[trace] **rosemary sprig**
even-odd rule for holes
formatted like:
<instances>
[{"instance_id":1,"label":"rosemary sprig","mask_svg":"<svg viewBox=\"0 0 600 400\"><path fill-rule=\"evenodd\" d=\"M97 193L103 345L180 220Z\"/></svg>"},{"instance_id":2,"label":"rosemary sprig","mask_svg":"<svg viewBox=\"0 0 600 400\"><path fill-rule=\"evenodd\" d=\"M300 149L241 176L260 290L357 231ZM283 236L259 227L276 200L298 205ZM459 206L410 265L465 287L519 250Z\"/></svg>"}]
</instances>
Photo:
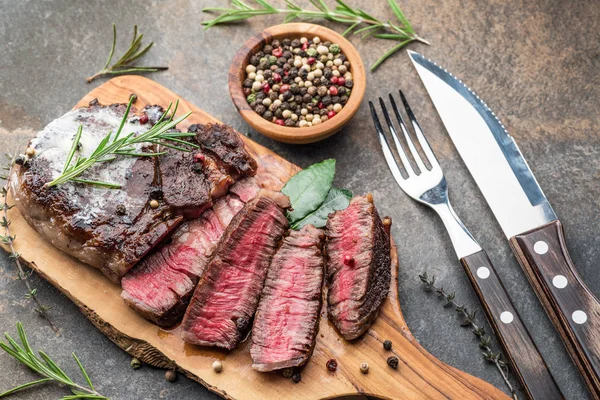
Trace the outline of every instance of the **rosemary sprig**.
<instances>
[{"instance_id":1,"label":"rosemary sprig","mask_svg":"<svg viewBox=\"0 0 600 400\"><path fill-rule=\"evenodd\" d=\"M60 333L58 329L53 323L48 314L52 306L43 305L37 296L37 289L32 287L28 278L32 275L32 270L26 274L20 260L20 255L16 250L14 246L16 235L12 235L10 227L11 222L8 216L8 211L16 205L9 205L7 200L8 192L8 176L0 176L6 181L2 188L2 201L1 205L2 211L2 217L0 220L0 225L4 230L4 234L0 234L0 241L4 244L8 246L10 252L9 256L14 262L17 268L17 273L19 280L23 281L27 290L25 297L33 301L35 305L35 310L50 326L56 333ZM7 166L3 168L9 172L15 158L7 153L9 161Z\"/></svg>"},{"instance_id":2,"label":"rosemary sprig","mask_svg":"<svg viewBox=\"0 0 600 400\"><path fill-rule=\"evenodd\" d=\"M168 69L168 67L161 67L139 66L134 65L135 62L148 52L154 43L152 42L146 46L139 50L142 45L143 34L138 34L137 24L134 27L134 32L132 41L127 51L111 66L110 65L115 52L117 36L116 30L116 26L113 22L113 37L112 46L107 60L103 68L99 71L85 80L89 83L99 77L106 75L116 75L130 73L137 73L154 72Z\"/></svg>"},{"instance_id":3,"label":"rosemary sprig","mask_svg":"<svg viewBox=\"0 0 600 400\"><path fill-rule=\"evenodd\" d=\"M5 333L6 343L0 340L0 348L33 371L44 377L41 379L26 383L4 392L0 394L0 398L4 397L24 389L43 383L52 381L69 387L73 395L64 396L61 400L88 399L109 400L109 398L100 394L95 388L90 379L88 374L75 353L71 353L88 385L87 387L79 384L74 381L43 351L39 351L37 356L30 345L21 322L17 322L17 327L19 338L21 344L17 343L8 333Z\"/></svg>"},{"instance_id":4,"label":"rosemary sprig","mask_svg":"<svg viewBox=\"0 0 600 400\"><path fill-rule=\"evenodd\" d=\"M286 23L296 19L323 19L343 24L350 26L341 34L346 37L349 33L360 34L363 39L369 36L399 42L387 51L371 66L371 70L378 68L385 60L410 43L416 41L429 45L428 41L416 34L412 26L400 8L396 0L388 0L388 3L398 22L380 20L361 9L351 7L342 0L335 0L336 6L332 9L322 0L309 0L316 10L310 10L304 9L297 5L291 0L285 0L286 8L276 8L264 0L254 0L260 8L255 8L240 0L231 0L231 8L216 7L204 8L203 12L215 12L220 14L216 18L202 22L206 30L216 25L249 19L253 17L276 14L285 15L284 22Z\"/></svg>"},{"instance_id":5,"label":"rosemary sprig","mask_svg":"<svg viewBox=\"0 0 600 400\"><path fill-rule=\"evenodd\" d=\"M435 275L429 278L427 272L423 272L419 277L426 291L432 291L436 292L439 298L445 299L444 308L454 308L457 313L461 315L464 319L459 326L470 328L474 335L478 338L482 356L487 361L494 364L501 375L513 399L518 400L516 390L509 380L509 368L501 353L495 353L490 346L491 338L485 334L485 329L475 323L476 311L470 312L468 308L464 305L459 305L455 300L455 292L449 294L441 287L435 286Z\"/></svg>"},{"instance_id":6,"label":"rosemary sprig","mask_svg":"<svg viewBox=\"0 0 600 400\"><path fill-rule=\"evenodd\" d=\"M180 100L176 102L170 117L166 117L174 104L170 105L155 125L147 131L136 136L132 132L125 136L120 136L127 120L133 100L131 97L116 134L109 131L95 150L87 157L77 156L73 162L82 134L82 126L79 127L74 139L61 174L53 180L45 184L46 187L53 187L71 181L82 183L91 184L108 188L120 188L121 186L115 183L77 178L84 172L97 163L113 161L117 156L149 157L162 155L166 152L137 152L134 146L140 144L160 145L182 151L190 151L176 143L198 148L199 146L181 139L188 137L195 136L195 134L169 131L189 116L191 112L173 120Z\"/></svg>"}]
</instances>

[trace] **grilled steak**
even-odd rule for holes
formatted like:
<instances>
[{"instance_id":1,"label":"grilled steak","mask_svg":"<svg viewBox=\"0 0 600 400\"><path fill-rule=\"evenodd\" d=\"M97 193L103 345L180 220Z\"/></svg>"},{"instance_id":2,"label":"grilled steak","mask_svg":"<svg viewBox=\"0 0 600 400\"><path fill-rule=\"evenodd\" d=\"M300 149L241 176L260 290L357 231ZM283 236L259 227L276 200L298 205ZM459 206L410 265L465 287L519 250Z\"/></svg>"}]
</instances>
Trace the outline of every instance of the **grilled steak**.
<instances>
[{"instance_id":1,"label":"grilled steak","mask_svg":"<svg viewBox=\"0 0 600 400\"><path fill-rule=\"evenodd\" d=\"M322 291L324 272L324 261L322 251L324 233L311 225L307 225L298 231L291 231L272 260L253 325L251 353L254 369L264 372L285 368L303 366L311 356L315 344L322 301Z\"/></svg>"},{"instance_id":2,"label":"grilled steak","mask_svg":"<svg viewBox=\"0 0 600 400\"><path fill-rule=\"evenodd\" d=\"M208 346L217 346L230 350L234 348L248 330L252 318L256 310L271 259L288 225L284 210L289 204L288 198L280 193L262 190L256 198L247 203L241 211L233 218L221 240L214 256L197 286L182 323L183 339L189 343Z\"/></svg>"},{"instance_id":3,"label":"grilled steak","mask_svg":"<svg viewBox=\"0 0 600 400\"><path fill-rule=\"evenodd\" d=\"M146 318L159 325L167 327L175 324L183 315L196 285L203 273L222 235L234 216L246 202L255 196L259 189L252 177L239 181L233 185L229 194L217 200L213 208L205 211L201 218L183 223L172 236L172 241L158 249L146 257L123 277L121 283L123 290L121 296L129 306Z\"/></svg>"},{"instance_id":4,"label":"grilled steak","mask_svg":"<svg viewBox=\"0 0 600 400\"><path fill-rule=\"evenodd\" d=\"M347 208L330 215L325 229L328 239L326 249L327 258L328 294L328 314L330 319L344 338L350 340L357 338L366 332L376 317L381 304L388 294L391 276L390 241L389 232L382 222L373 203L371 194L360 197L354 197Z\"/></svg>"},{"instance_id":5,"label":"grilled steak","mask_svg":"<svg viewBox=\"0 0 600 400\"><path fill-rule=\"evenodd\" d=\"M97 164L84 173L80 178L106 181L122 185L122 189L110 189L92 185L72 182L49 188L43 186L61 173L79 125L83 126L81 145L75 156L89 156L109 131L116 132L127 106L121 104L102 106L95 101L89 106L70 111L45 127L29 144L35 151L35 156L14 167L10 181L11 192L21 213L32 227L58 248L84 262L102 270L104 274L116 282L139 260L169 233L181 223L184 216L194 216L211 206L213 200L226 192L221 182L226 181L227 188L238 177L254 174L257 164L246 152L240 139L232 130L213 125L201 129L215 131L215 137L199 152L170 151L163 157L141 157L119 156L113 161ZM151 127L151 123L141 124L138 117L134 116L125 123L122 135L142 133ZM237 150L238 158L219 159L219 152L210 150L220 144ZM217 168L210 170L204 167L196 167L193 161L207 159ZM159 106L145 108L144 113L152 117L163 112ZM151 199L159 200L160 207L152 209L149 205ZM161 158L171 167L160 168ZM143 145L137 145L135 152L145 151Z\"/></svg>"}]
</instances>

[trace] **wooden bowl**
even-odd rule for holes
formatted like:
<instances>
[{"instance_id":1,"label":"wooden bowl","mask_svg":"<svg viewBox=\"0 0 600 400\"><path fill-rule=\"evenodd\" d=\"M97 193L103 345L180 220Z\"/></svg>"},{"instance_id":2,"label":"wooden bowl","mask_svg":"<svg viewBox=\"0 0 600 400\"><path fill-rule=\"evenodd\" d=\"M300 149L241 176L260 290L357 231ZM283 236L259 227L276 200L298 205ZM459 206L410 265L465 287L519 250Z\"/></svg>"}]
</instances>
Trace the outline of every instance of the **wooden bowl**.
<instances>
[{"instance_id":1,"label":"wooden bowl","mask_svg":"<svg viewBox=\"0 0 600 400\"><path fill-rule=\"evenodd\" d=\"M288 23L268 28L248 39L236 54L230 67L228 80L231 97L236 107L246 122L257 131L273 139L283 142L295 144L304 144L319 141L328 137L339 131L351 118L357 111L364 96L366 85L366 73L361 58L354 46L338 33L319 25L304 23ZM242 85L246 75L245 69L249 62L250 57L275 39L281 40L285 38L293 39L303 37L311 38L317 35L323 42L328 41L339 44L342 53L346 56L351 65L350 70L352 74L354 83L351 94L347 103L335 117L315 126L307 127L283 127L264 119L253 110L247 102Z\"/></svg>"}]
</instances>

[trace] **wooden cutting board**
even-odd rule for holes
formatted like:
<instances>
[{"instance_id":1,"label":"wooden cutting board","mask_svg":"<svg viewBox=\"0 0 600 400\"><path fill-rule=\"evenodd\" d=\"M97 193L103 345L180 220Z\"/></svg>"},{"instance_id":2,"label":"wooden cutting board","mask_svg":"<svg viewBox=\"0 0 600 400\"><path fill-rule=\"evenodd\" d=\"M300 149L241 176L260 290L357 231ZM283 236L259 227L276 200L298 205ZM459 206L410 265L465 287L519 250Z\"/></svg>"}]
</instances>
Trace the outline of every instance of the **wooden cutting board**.
<instances>
[{"instance_id":1,"label":"wooden cutting board","mask_svg":"<svg viewBox=\"0 0 600 400\"><path fill-rule=\"evenodd\" d=\"M504 393L491 385L441 362L420 346L411 334L402 316L398 300L397 286L397 257L395 245L392 250L393 270L392 288L376 322L363 337L351 343L344 341L329 323L323 310L317 342L313 356L302 372L302 381L296 384L277 373L260 373L252 369L248 340L231 353L186 344L181 340L178 329L164 330L140 317L121 300L119 286L111 282L97 270L82 263L55 248L30 227L14 207L10 210L11 228L18 238L15 244L24 261L74 302L91 322L122 349L146 363L161 368L174 368L227 399L322 399L345 395L368 394L390 399L509 399ZM147 104L159 104L165 106L179 98L172 92L147 78L137 76L121 76L113 79L94 89L76 105L81 107L96 97L103 104L127 102L133 92L139 97L135 106L140 109ZM278 190L299 168L242 135L248 150L257 159L259 166L257 177L261 186ZM194 112L179 128L185 128L191 123L219 122L192 104L180 98L179 113ZM329 358L335 358L339 365L336 372L329 372L324 365ZM395 354L400 360L398 369L394 370L386 364L386 359ZM213 360L221 360L225 369L219 374L213 372L212 367ZM383 350L382 342L387 339L393 341L393 352ZM362 374L358 368L363 361L371 366L368 374Z\"/></svg>"}]
</instances>

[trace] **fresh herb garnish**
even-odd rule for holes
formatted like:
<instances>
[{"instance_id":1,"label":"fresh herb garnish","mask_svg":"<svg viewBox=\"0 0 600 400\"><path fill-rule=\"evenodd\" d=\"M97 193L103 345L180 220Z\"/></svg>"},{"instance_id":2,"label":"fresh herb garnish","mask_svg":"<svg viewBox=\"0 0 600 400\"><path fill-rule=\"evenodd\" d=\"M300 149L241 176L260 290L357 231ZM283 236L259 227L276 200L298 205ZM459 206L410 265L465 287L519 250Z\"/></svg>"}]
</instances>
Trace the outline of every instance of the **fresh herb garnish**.
<instances>
[{"instance_id":1,"label":"fresh herb garnish","mask_svg":"<svg viewBox=\"0 0 600 400\"><path fill-rule=\"evenodd\" d=\"M121 186L115 183L76 178L97 163L108 162L112 161L118 156L149 157L162 155L166 152L137 152L134 146L138 144L149 144L160 145L182 151L191 151L188 149L174 144L181 144L197 148L198 146L182 139L196 135L192 133L186 133L171 131L176 125L187 118L192 113L190 112L177 119L173 119L177 110L179 101L176 102L170 117L166 118L172 107L172 102L155 125L147 131L136 136L133 132L121 137L122 131L129 114L133 99L131 97L116 134L109 132L94 151L87 157L76 157L73 163L74 154L77 150L82 134L82 126L80 126L74 139L64 167L62 173L52 181L45 184L46 187L51 187L71 181L81 183L91 184L108 188L120 188Z\"/></svg>"},{"instance_id":2,"label":"fresh herb garnish","mask_svg":"<svg viewBox=\"0 0 600 400\"><path fill-rule=\"evenodd\" d=\"M18 279L23 282L27 290L25 297L33 302L35 306L35 310L50 326L58 335L59 331L50 318L47 312L53 307L42 304L37 295L37 288L33 288L28 277L32 276L33 270L25 272L20 259L21 255L16 250L14 244L17 235L12 234L10 226L12 221L9 218L8 211L15 206L14 204L8 205L8 174L14 162L14 157L9 154L5 154L9 161L4 168L7 172L7 175L0 176L0 178L6 181L2 187L2 199L0 205L3 214L0 220L0 225L4 231L0 236L0 241L8 247L9 257L14 261L17 271Z\"/></svg>"},{"instance_id":3,"label":"fresh herb garnish","mask_svg":"<svg viewBox=\"0 0 600 400\"><path fill-rule=\"evenodd\" d=\"M429 277L426 271L422 273L419 277L426 291L435 292L440 298L445 300L443 308L453 308L463 319L459 326L469 328L479 341L479 347L482 357L487 361L495 365L502 377L513 399L518 400L516 390L509 380L509 369L507 364L500 352L494 352L490 346L491 338L485 333L485 329L475 322L476 311L470 312L468 308L464 305L459 305L455 300L455 293L448 293L441 287L435 285L436 280L435 276Z\"/></svg>"},{"instance_id":4,"label":"fresh herb garnish","mask_svg":"<svg viewBox=\"0 0 600 400\"><path fill-rule=\"evenodd\" d=\"M88 374L77 356L73 352L72 355L82 374L87 384L87 387L76 383L43 351L38 351L39 357L35 354L29 343L22 324L18 321L17 328L21 344L18 344L9 334L5 333L6 343L0 340L0 348L17 360L28 367L33 371L44 377L41 379L23 384L0 394L0 398L4 397L24 389L40 384L53 381L66 386L70 389L73 394L62 398L62 400L87 399L108 400L108 397L104 396L97 392Z\"/></svg>"},{"instance_id":5,"label":"fresh herb garnish","mask_svg":"<svg viewBox=\"0 0 600 400\"><path fill-rule=\"evenodd\" d=\"M257 8L252 7L241 0L232 0L230 8L217 7L205 8L203 12L215 12L220 13L216 18L202 22L206 29L220 24L249 19L253 17L276 14L285 15L284 23L290 22L295 19L325 19L350 26L341 34L344 36L350 33L361 34L363 39L369 36L382 39L394 41L398 43L386 52L370 67L372 71L381 65L385 60L405 46L412 42L417 41L429 45L428 41L416 34L412 26L400 8L396 0L388 0L388 3L398 22L380 20L359 8L352 8L342 0L336 0L336 6L333 10L322 0L309 0L316 10L310 10L304 9L297 5L291 0L286 0L286 8L277 8L271 5L265 0L254 0L261 7Z\"/></svg>"},{"instance_id":6,"label":"fresh herb garnish","mask_svg":"<svg viewBox=\"0 0 600 400\"><path fill-rule=\"evenodd\" d=\"M325 226L329 214L335 211L345 209L348 205L353 193L348 190L332 188L332 184L335 173L336 159L328 159L312 165L293 176L282 189L282 193L289 197L292 208L287 214L291 229L297 230L308 224L312 224L318 228Z\"/></svg>"},{"instance_id":7,"label":"fresh herb garnish","mask_svg":"<svg viewBox=\"0 0 600 400\"><path fill-rule=\"evenodd\" d=\"M99 77L107 75L116 75L130 73L139 73L154 72L168 69L168 67L160 67L138 66L132 64L147 53L153 45L153 41L142 49L139 50L142 45L143 34L138 34L137 25L134 26L134 32L132 41L128 49L119 60L110 66L115 50L117 37L116 26L113 22L113 37L112 46L107 60L103 68L99 71L85 80L89 83Z\"/></svg>"},{"instance_id":8,"label":"fresh herb garnish","mask_svg":"<svg viewBox=\"0 0 600 400\"><path fill-rule=\"evenodd\" d=\"M291 224L291 228L296 230L301 228L306 225L311 224L318 228L325 227L329 214L335 211L345 209L349 204L353 193L345 189L331 188L329 191L325 200L317 209L309 214L305 217Z\"/></svg>"}]
</instances>

